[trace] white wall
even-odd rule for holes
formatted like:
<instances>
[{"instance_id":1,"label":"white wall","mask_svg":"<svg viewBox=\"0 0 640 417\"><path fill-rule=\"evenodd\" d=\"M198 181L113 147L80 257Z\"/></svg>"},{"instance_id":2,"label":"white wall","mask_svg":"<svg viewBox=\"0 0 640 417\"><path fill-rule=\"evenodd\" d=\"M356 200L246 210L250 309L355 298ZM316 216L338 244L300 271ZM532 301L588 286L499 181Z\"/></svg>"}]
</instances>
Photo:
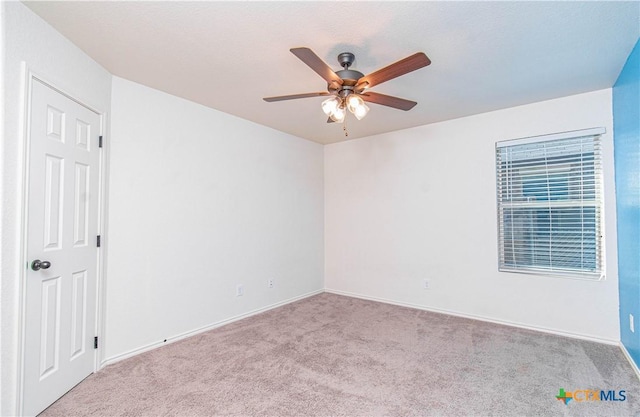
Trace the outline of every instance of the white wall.
<instances>
[{"instance_id":1,"label":"white wall","mask_svg":"<svg viewBox=\"0 0 640 417\"><path fill-rule=\"evenodd\" d=\"M323 289L323 149L321 145L300 139L114 76L112 95L112 134L109 140L111 162L109 208L106 360L111 360L180 335L259 309ZM244 284L245 296L235 297L236 284ZM275 279L275 288L269 289L266 283L269 278Z\"/></svg>"},{"instance_id":2,"label":"white wall","mask_svg":"<svg viewBox=\"0 0 640 417\"><path fill-rule=\"evenodd\" d=\"M18 305L20 276L22 269L20 249L23 185L24 139L22 129L24 80L21 70L21 61L25 62L30 69L63 90L99 110L108 111L110 107L111 75L21 3L3 1L0 5L3 9L4 70L2 83L4 87L4 124L2 128L2 164L1 235L2 255L0 259L1 283L1 358L0 363L1 379L0 415L12 415L16 413L18 357L19 315Z\"/></svg>"},{"instance_id":3,"label":"white wall","mask_svg":"<svg viewBox=\"0 0 640 417\"><path fill-rule=\"evenodd\" d=\"M613 172L611 89L513 108L326 146L325 151L325 277L327 290L399 303L611 341L619 341L614 177ZM506 273L497 271L497 227L494 148L495 141L595 127L604 126L607 131L604 139L606 256L606 279L600 282ZM431 289L421 289L422 279L429 279Z\"/></svg>"}]
</instances>

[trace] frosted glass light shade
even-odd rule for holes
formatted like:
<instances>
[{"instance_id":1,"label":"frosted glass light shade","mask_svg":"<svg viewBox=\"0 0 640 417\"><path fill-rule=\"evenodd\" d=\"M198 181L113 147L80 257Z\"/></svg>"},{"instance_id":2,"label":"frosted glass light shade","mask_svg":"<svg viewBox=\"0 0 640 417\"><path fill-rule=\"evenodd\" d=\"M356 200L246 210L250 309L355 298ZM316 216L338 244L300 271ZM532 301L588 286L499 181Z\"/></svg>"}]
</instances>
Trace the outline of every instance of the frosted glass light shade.
<instances>
[{"instance_id":1,"label":"frosted glass light shade","mask_svg":"<svg viewBox=\"0 0 640 417\"><path fill-rule=\"evenodd\" d=\"M357 110L360 106L364 106L364 102L361 97L355 94L350 94L347 98L347 106L350 112L351 111L355 115Z\"/></svg>"},{"instance_id":2,"label":"frosted glass light shade","mask_svg":"<svg viewBox=\"0 0 640 417\"><path fill-rule=\"evenodd\" d=\"M322 109L324 113L328 116L331 116L339 106L341 104L341 100L336 96L333 96L328 99L322 102Z\"/></svg>"},{"instance_id":3,"label":"frosted glass light shade","mask_svg":"<svg viewBox=\"0 0 640 417\"><path fill-rule=\"evenodd\" d=\"M334 122L341 123L343 122L346 114L346 109L343 107L337 107L329 116Z\"/></svg>"},{"instance_id":4,"label":"frosted glass light shade","mask_svg":"<svg viewBox=\"0 0 640 417\"><path fill-rule=\"evenodd\" d=\"M360 120L366 116L370 109L367 105L363 103L363 104L357 107L353 113L358 120Z\"/></svg>"}]
</instances>

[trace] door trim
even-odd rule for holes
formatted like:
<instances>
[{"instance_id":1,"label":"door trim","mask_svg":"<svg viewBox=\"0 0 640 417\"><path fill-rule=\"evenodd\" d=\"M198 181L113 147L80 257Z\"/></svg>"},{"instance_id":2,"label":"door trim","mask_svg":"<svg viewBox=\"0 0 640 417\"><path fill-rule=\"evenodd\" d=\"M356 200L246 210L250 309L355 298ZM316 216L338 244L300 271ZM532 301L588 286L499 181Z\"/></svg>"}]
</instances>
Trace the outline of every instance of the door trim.
<instances>
[{"instance_id":1,"label":"door trim","mask_svg":"<svg viewBox=\"0 0 640 417\"><path fill-rule=\"evenodd\" d=\"M100 119L100 135L106 138L107 128L107 113L77 98L28 67L27 63L23 61L21 65L22 75L22 100L19 124L21 128L20 137L22 141L22 157L20 227L20 265L18 291L18 369L16 381L17 392L16 405L18 415L23 415L24 405L24 380L26 308L26 279L28 264L27 253L29 200L28 202L31 140L30 142L31 102L32 86L34 82L39 82L98 115ZM98 253L96 276L96 312L95 329L100 341L98 349L94 350L94 373L103 366L104 348L104 303L106 268L106 255L107 249L106 240L107 187L108 171L108 146L103 146L99 153L98 232L102 237L103 242Z\"/></svg>"}]
</instances>

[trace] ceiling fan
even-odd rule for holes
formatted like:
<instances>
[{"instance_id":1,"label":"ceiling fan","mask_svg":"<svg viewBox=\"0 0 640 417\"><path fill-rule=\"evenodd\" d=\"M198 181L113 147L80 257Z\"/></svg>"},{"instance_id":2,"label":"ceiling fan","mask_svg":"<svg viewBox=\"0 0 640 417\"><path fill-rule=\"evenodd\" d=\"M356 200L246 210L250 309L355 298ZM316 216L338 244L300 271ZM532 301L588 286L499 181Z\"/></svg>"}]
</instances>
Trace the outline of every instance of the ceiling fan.
<instances>
[{"instance_id":1,"label":"ceiling fan","mask_svg":"<svg viewBox=\"0 0 640 417\"><path fill-rule=\"evenodd\" d=\"M328 123L336 122L340 123L344 121L347 109L352 112L359 121L368 113L369 109L364 102L373 103L407 111L416 106L416 102L396 97L368 91L369 88L429 65L431 61L424 53L419 52L367 75L350 68L355 59L354 53L345 52L338 54L338 61L343 69L335 72L308 47L291 48L290 51L317 73L327 82L327 92L316 92L263 98L268 102L323 96L331 96L322 102L322 108L325 114L329 116Z\"/></svg>"}]
</instances>

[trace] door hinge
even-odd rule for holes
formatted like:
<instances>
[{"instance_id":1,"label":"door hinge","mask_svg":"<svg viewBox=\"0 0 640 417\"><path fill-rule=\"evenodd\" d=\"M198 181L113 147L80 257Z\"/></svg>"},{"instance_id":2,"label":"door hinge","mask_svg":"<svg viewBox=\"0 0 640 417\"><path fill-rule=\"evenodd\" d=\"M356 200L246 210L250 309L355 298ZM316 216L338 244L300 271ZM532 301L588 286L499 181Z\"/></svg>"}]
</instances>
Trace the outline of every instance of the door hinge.
<instances>
[{"instance_id":1,"label":"door hinge","mask_svg":"<svg viewBox=\"0 0 640 417\"><path fill-rule=\"evenodd\" d=\"M97 349L98 347L98 336L95 336L94 339L94 349Z\"/></svg>"},{"instance_id":2,"label":"door hinge","mask_svg":"<svg viewBox=\"0 0 640 417\"><path fill-rule=\"evenodd\" d=\"M99 148L102 148L103 146L103 137L101 134L99 137Z\"/></svg>"},{"instance_id":3,"label":"door hinge","mask_svg":"<svg viewBox=\"0 0 640 417\"><path fill-rule=\"evenodd\" d=\"M101 237L99 234L97 237L97 247L101 247Z\"/></svg>"}]
</instances>

